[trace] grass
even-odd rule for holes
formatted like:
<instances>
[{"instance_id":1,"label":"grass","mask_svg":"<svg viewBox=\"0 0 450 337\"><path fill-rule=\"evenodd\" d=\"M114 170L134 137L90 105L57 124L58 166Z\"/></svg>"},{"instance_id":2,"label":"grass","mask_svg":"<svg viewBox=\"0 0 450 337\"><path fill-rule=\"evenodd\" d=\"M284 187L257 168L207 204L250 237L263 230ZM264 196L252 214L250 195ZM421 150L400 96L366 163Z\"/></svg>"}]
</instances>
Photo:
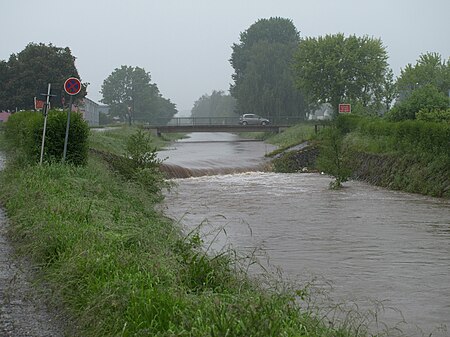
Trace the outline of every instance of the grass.
<instances>
[{"instance_id":1,"label":"grass","mask_svg":"<svg viewBox=\"0 0 450 337\"><path fill-rule=\"evenodd\" d=\"M71 327L67 334L71 336L266 336L364 336L359 327L336 324L332 326L314 308L302 309L300 304L307 295L306 289L276 285L249 278L242 267L241 257L235 251L229 250L212 255L202 249L202 240L195 232L187 236L182 233L181 227L156 210L153 195L141 185L112 173L100 157L91 154L86 167L74 167L60 164L20 167L11 162L0 175L0 197L10 220L9 234L20 254L30 257L39 270L39 281L48 287L50 304L64 309ZM98 149L120 152L124 149L121 143L131 130L123 129L92 135L91 142Z\"/></svg>"},{"instance_id":2,"label":"grass","mask_svg":"<svg viewBox=\"0 0 450 337\"><path fill-rule=\"evenodd\" d=\"M305 141L310 140L314 137L315 131L314 124L305 123L303 124L298 124L285 130L284 132L277 134L269 138L268 140L271 144L279 146L281 148L288 148L299 144Z\"/></svg>"},{"instance_id":3,"label":"grass","mask_svg":"<svg viewBox=\"0 0 450 337\"><path fill-rule=\"evenodd\" d=\"M129 127L127 126L121 126L123 127L118 127L106 129L98 131L91 131L89 139L89 144L90 148L97 150L111 153L117 155L123 155L125 152L125 145L128 138L136 132L138 128L134 126ZM168 141L173 141L184 137L184 134L165 134L161 137L156 136L152 137L155 148L161 148L166 145Z\"/></svg>"}]
</instances>

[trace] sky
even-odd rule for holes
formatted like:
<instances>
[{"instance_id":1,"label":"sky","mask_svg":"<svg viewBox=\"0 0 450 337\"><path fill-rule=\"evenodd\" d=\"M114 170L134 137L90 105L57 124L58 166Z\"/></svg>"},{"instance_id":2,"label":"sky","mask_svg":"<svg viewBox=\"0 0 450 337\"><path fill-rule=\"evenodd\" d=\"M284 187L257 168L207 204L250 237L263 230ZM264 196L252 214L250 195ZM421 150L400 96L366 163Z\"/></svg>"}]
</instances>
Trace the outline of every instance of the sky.
<instances>
[{"instance_id":1,"label":"sky","mask_svg":"<svg viewBox=\"0 0 450 337\"><path fill-rule=\"evenodd\" d=\"M233 69L229 62L233 43L239 43L240 34L261 18L280 17L291 19L302 37L315 37L339 33L380 38L387 50L390 65L396 76L409 63L414 65L421 54L437 51L444 59L450 58L450 0L233 0L80 0L72 1L50 0L0 0L1 25L0 30L0 60L7 60L11 54L21 52L29 42L51 44L60 47L69 47L76 58L76 66L82 81L90 83L87 89L89 98L95 101L101 100L100 88L103 82L115 69L123 65L143 68L151 74L152 82L156 83L162 95L175 103L179 111L190 110L200 97L215 90L229 91Z\"/></svg>"}]
</instances>

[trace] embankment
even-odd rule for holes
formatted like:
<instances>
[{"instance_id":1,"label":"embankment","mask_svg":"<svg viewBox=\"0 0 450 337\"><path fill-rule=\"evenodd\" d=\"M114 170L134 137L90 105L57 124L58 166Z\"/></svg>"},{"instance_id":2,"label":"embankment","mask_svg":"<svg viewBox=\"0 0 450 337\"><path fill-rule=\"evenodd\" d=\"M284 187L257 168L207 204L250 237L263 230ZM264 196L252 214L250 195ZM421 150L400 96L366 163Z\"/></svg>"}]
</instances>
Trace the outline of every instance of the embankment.
<instances>
[{"instance_id":1,"label":"embankment","mask_svg":"<svg viewBox=\"0 0 450 337\"><path fill-rule=\"evenodd\" d=\"M351 152L348 156L348 161L352 170L352 179L364 181L370 184L391 189L437 197L450 198L450 170L447 157L429 157L418 154L382 153ZM319 154L319 147L316 145L312 145L297 151L288 151L272 161L274 171L279 172L301 172L317 170L315 162Z\"/></svg>"}]
</instances>

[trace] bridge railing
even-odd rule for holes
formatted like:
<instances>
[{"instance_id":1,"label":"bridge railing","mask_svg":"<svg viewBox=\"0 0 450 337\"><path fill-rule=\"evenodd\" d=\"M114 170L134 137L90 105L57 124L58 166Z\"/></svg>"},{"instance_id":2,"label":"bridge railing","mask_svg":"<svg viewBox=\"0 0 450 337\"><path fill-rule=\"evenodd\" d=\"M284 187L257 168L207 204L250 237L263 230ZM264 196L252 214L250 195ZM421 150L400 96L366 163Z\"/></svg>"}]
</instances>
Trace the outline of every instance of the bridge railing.
<instances>
[{"instance_id":1,"label":"bridge railing","mask_svg":"<svg viewBox=\"0 0 450 337\"><path fill-rule=\"evenodd\" d=\"M239 125L239 116L235 117L182 117L172 118L167 124L165 119L160 121L156 120L152 123L152 126L178 126L201 125ZM276 116L268 118L271 125L279 125L286 126L293 125L298 123L305 122L304 117L284 116Z\"/></svg>"}]
</instances>

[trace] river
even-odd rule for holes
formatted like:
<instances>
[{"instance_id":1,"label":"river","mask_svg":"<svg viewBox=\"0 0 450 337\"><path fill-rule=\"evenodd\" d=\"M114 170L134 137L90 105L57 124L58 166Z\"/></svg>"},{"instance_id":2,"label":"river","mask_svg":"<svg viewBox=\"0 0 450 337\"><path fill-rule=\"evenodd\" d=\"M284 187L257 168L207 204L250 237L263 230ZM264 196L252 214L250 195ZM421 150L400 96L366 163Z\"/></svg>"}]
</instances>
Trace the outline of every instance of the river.
<instances>
[{"instance_id":1,"label":"river","mask_svg":"<svg viewBox=\"0 0 450 337\"><path fill-rule=\"evenodd\" d=\"M450 201L382 189L354 181L346 183L343 189L336 191L327 189L331 178L321 174L279 174L262 172L214 175L175 180L177 185L166 197L165 206L167 215L179 220L190 229L203 222L208 224L202 228L205 233L224 226L226 233L215 240L215 250L226 244L230 244L239 251L248 252L261 247L271 264L280 268L287 279L300 280L316 277L330 285L328 294L336 303L349 302L365 310L375 303L382 303L384 311L377 313L377 319L391 326L398 326L406 336L448 336L445 326L450 326ZM200 168L220 172L223 167L260 167L265 161L262 156L272 149L263 143L242 141L236 135L192 134L190 138L182 140L160 155L167 158L166 163L187 168Z\"/></svg>"}]
</instances>

